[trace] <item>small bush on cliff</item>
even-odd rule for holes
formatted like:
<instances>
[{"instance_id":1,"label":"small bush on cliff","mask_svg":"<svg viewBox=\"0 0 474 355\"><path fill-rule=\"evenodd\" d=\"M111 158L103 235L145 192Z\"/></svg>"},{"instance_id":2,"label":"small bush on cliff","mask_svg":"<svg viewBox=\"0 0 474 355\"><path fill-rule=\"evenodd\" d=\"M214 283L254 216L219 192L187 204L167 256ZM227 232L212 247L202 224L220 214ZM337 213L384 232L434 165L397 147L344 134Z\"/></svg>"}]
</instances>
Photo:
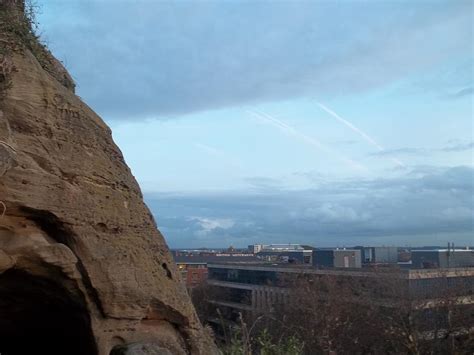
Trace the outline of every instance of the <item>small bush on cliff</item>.
<instances>
[{"instance_id":1,"label":"small bush on cliff","mask_svg":"<svg viewBox=\"0 0 474 355\"><path fill-rule=\"evenodd\" d=\"M39 46L44 46L40 43L39 36L37 35L38 25L36 17L36 13L38 9L36 3L30 0L24 2L19 0L6 0L0 4L0 25L1 41L4 46L14 47L13 49L20 44L25 46L29 49L33 51Z\"/></svg>"},{"instance_id":2,"label":"small bush on cliff","mask_svg":"<svg viewBox=\"0 0 474 355\"><path fill-rule=\"evenodd\" d=\"M6 92L11 86L10 74L14 69L11 58L12 51L18 51L22 45L33 51L37 46L41 46L39 38L36 34L38 23L36 19L36 12L37 6L31 1L24 2L20 0L5 0L0 3L0 99L3 98Z\"/></svg>"},{"instance_id":3,"label":"small bush on cliff","mask_svg":"<svg viewBox=\"0 0 474 355\"><path fill-rule=\"evenodd\" d=\"M39 24L36 17L39 7L34 0L3 0L0 3L0 66L4 59L11 56L12 52L21 52L25 49L29 50L38 61L41 67L68 89L74 91L75 86L74 82L61 63L51 54L46 45L42 42L38 33ZM0 74L4 75L0 79L0 93L5 92L8 87L8 75L5 75L4 67L0 67Z\"/></svg>"}]
</instances>

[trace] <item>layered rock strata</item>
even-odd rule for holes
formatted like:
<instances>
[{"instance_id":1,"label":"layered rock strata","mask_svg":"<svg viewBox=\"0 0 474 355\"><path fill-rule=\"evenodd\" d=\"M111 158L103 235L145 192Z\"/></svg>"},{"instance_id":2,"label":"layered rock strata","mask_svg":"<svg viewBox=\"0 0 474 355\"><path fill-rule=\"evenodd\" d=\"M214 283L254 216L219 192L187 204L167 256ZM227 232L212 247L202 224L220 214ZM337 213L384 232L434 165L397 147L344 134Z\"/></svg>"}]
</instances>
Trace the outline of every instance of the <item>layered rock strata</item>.
<instances>
[{"instance_id":1,"label":"layered rock strata","mask_svg":"<svg viewBox=\"0 0 474 355\"><path fill-rule=\"evenodd\" d=\"M214 354L216 349L200 324L168 250L167 246L143 200L140 189L117 146L113 142L110 129L74 92L74 83L64 68L34 36L20 0L0 0L0 277L0 352L8 354L28 353L30 347L52 354L108 354L142 343L175 354Z\"/></svg>"}]
</instances>

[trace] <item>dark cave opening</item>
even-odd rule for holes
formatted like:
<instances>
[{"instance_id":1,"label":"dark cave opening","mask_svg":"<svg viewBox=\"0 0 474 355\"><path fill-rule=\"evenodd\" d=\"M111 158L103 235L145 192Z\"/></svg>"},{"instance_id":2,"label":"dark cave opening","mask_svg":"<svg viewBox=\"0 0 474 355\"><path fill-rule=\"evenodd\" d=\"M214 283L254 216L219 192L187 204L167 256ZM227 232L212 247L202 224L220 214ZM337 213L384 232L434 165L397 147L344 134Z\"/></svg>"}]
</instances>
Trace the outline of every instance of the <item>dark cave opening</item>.
<instances>
[{"instance_id":1,"label":"dark cave opening","mask_svg":"<svg viewBox=\"0 0 474 355\"><path fill-rule=\"evenodd\" d=\"M91 329L90 318L86 308L82 302L75 297L63 287L48 279L34 276L18 270L10 270L0 275L0 355L7 355L46 354L53 355L89 355L98 354Z\"/></svg>"}]
</instances>

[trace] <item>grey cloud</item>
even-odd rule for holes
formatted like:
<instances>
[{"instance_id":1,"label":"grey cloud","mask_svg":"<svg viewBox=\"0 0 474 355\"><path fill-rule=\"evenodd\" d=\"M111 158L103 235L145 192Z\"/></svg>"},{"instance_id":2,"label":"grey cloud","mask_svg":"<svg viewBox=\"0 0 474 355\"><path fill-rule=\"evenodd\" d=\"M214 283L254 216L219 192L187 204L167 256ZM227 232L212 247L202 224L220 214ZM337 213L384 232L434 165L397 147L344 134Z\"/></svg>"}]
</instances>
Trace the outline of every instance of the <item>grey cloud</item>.
<instances>
[{"instance_id":1,"label":"grey cloud","mask_svg":"<svg viewBox=\"0 0 474 355\"><path fill-rule=\"evenodd\" d=\"M230 2L152 2L148 1L118 2L91 0L87 1L44 2L44 11L50 15L43 20L44 37L54 52L63 59L78 82L78 93L106 119L135 119L171 116L201 110L309 95L325 97L374 88L391 82L420 69L430 68L462 52L472 44L469 34L471 23L469 2L432 1L428 2Z\"/></svg>"},{"instance_id":2,"label":"grey cloud","mask_svg":"<svg viewBox=\"0 0 474 355\"><path fill-rule=\"evenodd\" d=\"M389 242L396 243L424 236L428 239L441 233L447 233L456 242L456 235L474 233L474 168L462 167L429 169L421 167L401 178L366 181L354 180L321 184L318 188L303 191L269 190L262 193L233 193L210 196L179 196L146 194L148 203L157 217L158 224L172 246L223 246L230 244L241 246L257 242L297 242L316 244L350 245L355 238L375 241L398 235ZM202 234L202 225L188 218L197 215L210 220L211 227L224 223L224 228L212 228Z\"/></svg>"}]
</instances>

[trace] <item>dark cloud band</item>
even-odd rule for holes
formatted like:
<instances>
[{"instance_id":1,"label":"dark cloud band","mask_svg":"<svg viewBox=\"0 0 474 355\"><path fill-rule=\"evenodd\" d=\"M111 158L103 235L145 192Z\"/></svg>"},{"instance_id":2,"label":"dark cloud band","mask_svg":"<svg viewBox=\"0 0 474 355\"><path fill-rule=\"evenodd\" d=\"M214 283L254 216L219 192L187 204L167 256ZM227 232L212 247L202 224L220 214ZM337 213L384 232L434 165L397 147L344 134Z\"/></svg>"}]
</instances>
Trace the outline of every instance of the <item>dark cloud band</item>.
<instances>
[{"instance_id":1,"label":"dark cloud band","mask_svg":"<svg viewBox=\"0 0 474 355\"><path fill-rule=\"evenodd\" d=\"M430 68L472 48L471 21L472 4L468 1L392 2L200 2L82 1L44 2L43 36L55 53L63 59L77 81L79 94L106 119L139 119L172 116L195 111L317 94L321 98L375 88L402 78L420 69Z\"/></svg>"},{"instance_id":2,"label":"dark cloud band","mask_svg":"<svg viewBox=\"0 0 474 355\"><path fill-rule=\"evenodd\" d=\"M326 183L312 190L298 191L288 191L275 188L274 182L266 189L260 190L258 194L243 194L233 193L210 196L170 195L158 195L148 194L147 200L157 217L158 225L162 228L171 244L183 246L215 245L216 240L226 240L235 245L257 242L301 242L317 244L333 241L334 245L349 244L358 236L374 241L394 234L402 237L392 239L391 243L405 242L409 236L434 235L441 233L451 233L451 238L460 233L471 233L474 229L474 171L473 167L436 168L420 167L401 178ZM212 227L203 228L203 220Z\"/></svg>"}]
</instances>

